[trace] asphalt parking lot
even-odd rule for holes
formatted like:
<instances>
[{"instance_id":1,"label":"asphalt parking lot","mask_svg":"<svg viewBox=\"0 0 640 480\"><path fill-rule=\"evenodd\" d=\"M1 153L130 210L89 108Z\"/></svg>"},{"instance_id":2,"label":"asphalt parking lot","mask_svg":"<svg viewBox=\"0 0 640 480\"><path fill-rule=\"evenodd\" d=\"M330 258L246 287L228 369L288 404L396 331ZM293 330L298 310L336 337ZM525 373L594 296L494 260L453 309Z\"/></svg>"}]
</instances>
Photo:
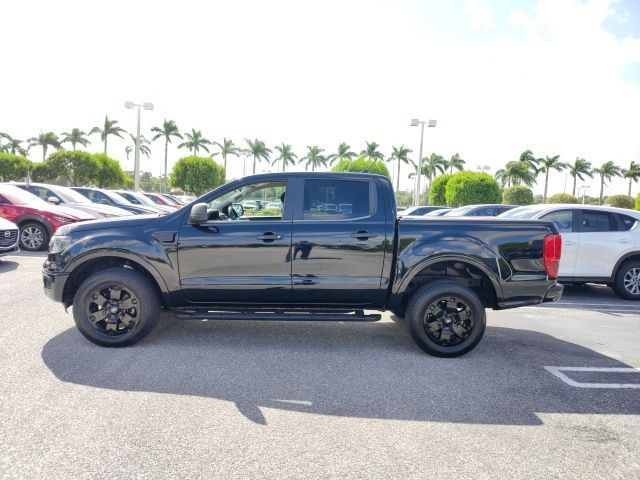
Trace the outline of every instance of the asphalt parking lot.
<instances>
[{"instance_id":1,"label":"asphalt parking lot","mask_svg":"<svg viewBox=\"0 0 640 480\"><path fill-rule=\"evenodd\" d=\"M71 315L42 295L40 272L43 255L21 254L0 259L0 478L279 478L640 478L640 387L640 355L640 304L618 299L606 288L592 285L568 290L559 304L489 313L486 337L474 351L458 360L428 357L416 347L401 322L386 313L382 322L370 324L265 322L179 321L165 313L157 329L140 344L124 349L103 349L88 342L76 331Z\"/></svg>"}]
</instances>

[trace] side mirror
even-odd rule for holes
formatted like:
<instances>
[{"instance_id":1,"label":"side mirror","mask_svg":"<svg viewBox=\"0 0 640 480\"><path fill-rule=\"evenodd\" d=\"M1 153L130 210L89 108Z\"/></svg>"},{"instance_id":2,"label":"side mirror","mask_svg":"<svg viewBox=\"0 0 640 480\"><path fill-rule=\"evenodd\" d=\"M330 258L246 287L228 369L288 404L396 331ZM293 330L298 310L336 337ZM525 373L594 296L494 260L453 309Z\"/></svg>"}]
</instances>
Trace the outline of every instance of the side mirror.
<instances>
[{"instance_id":1,"label":"side mirror","mask_svg":"<svg viewBox=\"0 0 640 480\"><path fill-rule=\"evenodd\" d=\"M243 206L239 203L233 203L230 207L231 211L232 209L236 216L236 218L241 218L244 214L244 210Z\"/></svg>"},{"instance_id":2,"label":"side mirror","mask_svg":"<svg viewBox=\"0 0 640 480\"><path fill-rule=\"evenodd\" d=\"M207 214L207 203L196 203L191 209L188 222L192 224L198 225L206 223L208 219Z\"/></svg>"},{"instance_id":3,"label":"side mirror","mask_svg":"<svg viewBox=\"0 0 640 480\"><path fill-rule=\"evenodd\" d=\"M60 199L56 197L52 196L47 198L47 202L55 205L59 205L60 203Z\"/></svg>"}]
</instances>

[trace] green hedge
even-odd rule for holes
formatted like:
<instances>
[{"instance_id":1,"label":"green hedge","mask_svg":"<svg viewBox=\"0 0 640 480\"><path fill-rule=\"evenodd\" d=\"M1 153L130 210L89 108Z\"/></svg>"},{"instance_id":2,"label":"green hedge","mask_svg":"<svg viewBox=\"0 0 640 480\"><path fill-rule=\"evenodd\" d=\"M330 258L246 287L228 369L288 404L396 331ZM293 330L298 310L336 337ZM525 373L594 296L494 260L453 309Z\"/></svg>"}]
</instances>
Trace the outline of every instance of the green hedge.
<instances>
[{"instance_id":1,"label":"green hedge","mask_svg":"<svg viewBox=\"0 0 640 480\"><path fill-rule=\"evenodd\" d=\"M428 197L429 203L431 205L447 205L446 200L446 187L448 182L452 178L453 174L442 174L434 179L431 184L431 186Z\"/></svg>"},{"instance_id":2,"label":"green hedge","mask_svg":"<svg viewBox=\"0 0 640 480\"><path fill-rule=\"evenodd\" d=\"M446 204L450 206L456 207L473 204L496 203L501 203L501 193L499 185L493 177L483 172L474 172L462 171L452 175L446 186Z\"/></svg>"},{"instance_id":3,"label":"green hedge","mask_svg":"<svg viewBox=\"0 0 640 480\"><path fill-rule=\"evenodd\" d=\"M638 195L635 202L635 209L639 211L640 211L640 194L638 194Z\"/></svg>"},{"instance_id":4,"label":"green hedge","mask_svg":"<svg viewBox=\"0 0 640 480\"><path fill-rule=\"evenodd\" d=\"M547 199L546 203L553 204L557 203L566 204L575 204L579 203L577 198L573 195L565 193L558 193L551 196Z\"/></svg>"},{"instance_id":5,"label":"green hedge","mask_svg":"<svg viewBox=\"0 0 640 480\"><path fill-rule=\"evenodd\" d=\"M27 159L27 158L9 153L0 153L0 181L15 181L22 180L27 174L32 167L32 162Z\"/></svg>"},{"instance_id":6,"label":"green hedge","mask_svg":"<svg viewBox=\"0 0 640 480\"><path fill-rule=\"evenodd\" d=\"M388 177L391 177L385 164L381 161L372 162L371 160L360 157L352 160L343 159L338 162L332 169L333 172L361 172L366 169L369 173L381 175Z\"/></svg>"},{"instance_id":7,"label":"green hedge","mask_svg":"<svg viewBox=\"0 0 640 480\"><path fill-rule=\"evenodd\" d=\"M534 203L534 196L532 190L524 186L517 185L519 186L513 186L508 188L503 191L502 196L503 203L509 205L530 205Z\"/></svg>"},{"instance_id":8,"label":"green hedge","mask_svg":"<svg viewBox=\"0 0 640 480\"><path fill-rule=\"evenodd\" d=\"M634 201L633 197L625 195L613 195L605 198L604 203L612 206L613 207L632 209L634 208L635 201Z\"/></svg>"},{"instance_id":9,"label":"green hedge","mask_svg":"<svg viewBox=\"0 0 640 480\"><path fill-rule=\"evenodd\" d=\"M224 183L224 168L208 157L189 156L179 159L174 165L170 177L171 185L178 187L187 192L193 193L198 196Z\"/></svg>"}]
</instances>

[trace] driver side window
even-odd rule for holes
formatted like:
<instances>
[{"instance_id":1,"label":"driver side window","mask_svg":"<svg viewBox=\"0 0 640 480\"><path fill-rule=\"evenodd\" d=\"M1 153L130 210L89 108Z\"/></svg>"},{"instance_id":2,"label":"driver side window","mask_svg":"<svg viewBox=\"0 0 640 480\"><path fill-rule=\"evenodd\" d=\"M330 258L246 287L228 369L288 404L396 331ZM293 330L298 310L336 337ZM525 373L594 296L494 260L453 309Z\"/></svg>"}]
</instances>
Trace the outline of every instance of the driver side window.
<instances>
[{"instance_id":1,"label":"driver side window","mask_svg":"<svg viewBox=\"0 0 640 480\"><path fill-rule=\"evenodd\" d=\"M207 215L209 221L246 220L278 220L282 219L286 197L286 181L263 181L242 186L232 191L210 200L207 204Z\"/></svg>"}]
</instances>

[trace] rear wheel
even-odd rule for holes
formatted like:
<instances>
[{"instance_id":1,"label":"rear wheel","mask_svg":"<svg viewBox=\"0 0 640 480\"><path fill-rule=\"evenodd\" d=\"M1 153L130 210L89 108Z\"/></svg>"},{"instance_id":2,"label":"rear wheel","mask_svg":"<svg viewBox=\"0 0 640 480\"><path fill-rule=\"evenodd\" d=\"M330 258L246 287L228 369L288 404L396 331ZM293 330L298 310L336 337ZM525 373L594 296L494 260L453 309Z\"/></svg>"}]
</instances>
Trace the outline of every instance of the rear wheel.
<instances>
[{"instance_id":1,"label":"rear wheel","mask_svg":"<svg viewBox=\"0 0 640 480\"><path fill-rule=\"evenodd\" d=\"M613 285L614 290L617 295L625 299L632 300L640 300L640 261L627 261L619 269L616 275L615 281Z\"/></svg>"},{"instance_id":2,"label":"rear wheel","mask_svg":"<svg viewBox=\"0 0 640 480\"><path fill-rule=\"evenodd\" d=\"M145 276L135 270L125 269L107 269L94 274L84 281L75 294L73 304L73 312L75 323L82 335L92 342L102 346L113 347L121 347L134 344L146 336L156 325L160 309L160 298L154 286Z\"/></svg>"},{"instance_id":3,"label":"rear wheel","mask_svg":"<svg viewBox=\"0 0 640 480\"><path fill-rule=\"evenodd\" d=\"M484 306L474 291L456 282L443 280L430 283L417 290L410 299L406 311L406 316L413 339L424 351L432 355L442 357L457 357L470 351L479 343L483 336L486 324L486 318Z\"/></svg>"},{"instance_id":4,"label":"rear wheel","mask_svg":"<svg viewBox=\"0 0 640 480\"><path fill-rule=\"evenodd\" d=\"M49 242L49 235L47 230L44 225L38 222L26 222L20 226L19 236L20 234L20 247L25 250L30 251L40 251L47 247Z\"/></svg>"}]
</instances>

